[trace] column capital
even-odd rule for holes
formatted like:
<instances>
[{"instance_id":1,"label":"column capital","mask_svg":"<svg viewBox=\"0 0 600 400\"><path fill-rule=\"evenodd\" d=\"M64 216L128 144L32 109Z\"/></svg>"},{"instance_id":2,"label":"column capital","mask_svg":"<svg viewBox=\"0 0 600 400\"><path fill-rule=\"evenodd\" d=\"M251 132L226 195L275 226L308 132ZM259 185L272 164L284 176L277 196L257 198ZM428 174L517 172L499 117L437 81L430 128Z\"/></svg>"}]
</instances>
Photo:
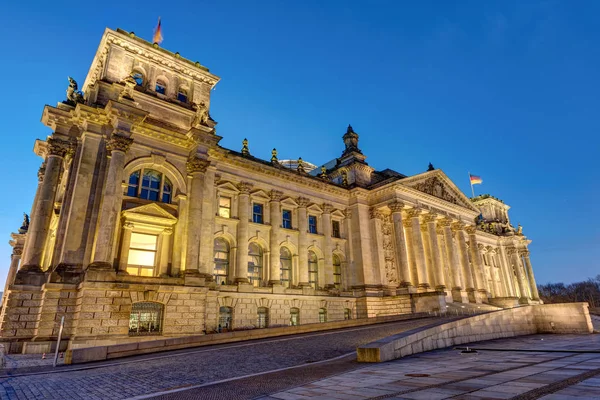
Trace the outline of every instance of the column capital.
<instances>
[{"instance_id":1,"label":"column capital","mask_svg":"<svg viewBox=\"0 0 600 400\"><path fill-rule=\"evenodd\" d=\"M410 219L404 219L403 218L402 223L405 228L412 228L412 220Z\"/></svg>"},{"instance_id":2,"label":"column capital","mask_svg":"<svg viewBox=\"0 0 600 400\"><path fill-rule=\"evenodd\" d=\"M454 232L462 231L465 227L465 224L457 221L458 222L453 222L451 227Z\"/></svg>"},{"instance_id":3,"label":"column capital","mask_svg":"<svg viewBox=\"0 0 600 400\"><path fill-rule=\"evenodd\" d=\"M298 197L296 200L297 203L299 208L306 208L310 202L311 201L307 198L303 197Z\"/></svg>"},{"instance_id":4,"label":"column capital","mask_svg":"<svg viewBox=\"0 0 600 400\"><path fill-rule=\"evenodd\" d=\"M39 183L40 182L42 182L45 174L46 168L46 164L44 161L38 170L38 174L37 174Z\"/></svg>"},{"instance_id":5,"label":"column capital","mask_svg":"<svg viewBox=\"0 0 600 400\"><path fill-rule=\"evenodd\" d=\"M522 249L518 250L519 257L520 256L530 257L529 256L529 251L526 249Z\"/></svg>"},{"instance_id":6,"label":"column capital","mask_svg":"<svg viewBox=\"0 0 600 400\"><path fill-rule=\"evenodd\" d=\"M383 215L381 211L375 207L371 207L369 210L369 215L370 219L383 219Z\"/></svg>"},{"instance_id":7,"label":"column capital","mask_svg":"<svg viewBox=\"0 0 600 400\"><path fill-rule=\"evenodd\" d=\"M269 195L271 199L271 201L276 202L282 201L281 200L283 196L283 192L276 190L271 190L269 193Z\"/></svg>"},{"instance_id":8,"label":"column capital","mask_svg":"<svg viewBox=\"0 0 600 400\"><path fill-rule=\"evenodd\" d=\"M118 135L113 134L109 140L107 141L106 146L107 150L111 153L115 151L120 151L126 154L130 147L133 142L133 139L126 137Z\"/></svg>"},{"instance_id":9,"label":"column capital","mask_svg":"<svg viewBox=\"0 0 600 400\"><path fill-rule=\"evenodd\" d=\"M517 249L515 248L507 248L506 250L508 255L511 256L517 254Z\"/></svg>"},{"instance_id":10,"label":"column capital","mask_svg":"<svg viewBox=\"0 0 600 400\"><path fill-rule=\"evenodd\" d=\"M438 216L436 213L431 212L429 213L424 215L423 218L423 222L428 223L435 223L436 220Z\"/></svg>"},{"instance_id":11,"label":"column capital","mask_svg":"<svg viewBox=\"0 0 600 400\"><path fill-rule=\"evenodd\" d=\"M444 231L443 226L442 226L438 224L436 226L436 234L441 235L445 234L444 233Z\"/></svg>"},{"instance_id":12,"label":"column capital","mask_svg":"<svg viewBox=\"0 0 600 400\"><path fill-rule=\"evenodd\" d=\"M419 216L421 214L422 210L422 209L418 207L415 207L407 210L407 214L409 218L415 218Z\"/></svg>"},{"instance_id":13,"label":"column capital","mask_svg":"<svg viewBox=\"0 0 600 400\"><path fill-rule=\"evenodd\" d=\"M237 187L241 194L246 195L244 194L249 194L250 190L252 190L253 186L254 186L252 183L243 181L237 184Z\"/></svg>"},{"instance_id":14,"label":"column capital","mask_svg":"<svg viewBox=\"0 0 600 400\"><path fill-rule=\"evenodd\" d=\"M466 232L470 235L474 235L476 232L476 227L471 225L465 228Z\"/></svg>"},{"instance_id":15,"label":"column capital","mask_svg":"<svg viewBox=\"0 0 600 400\"><path fill-rule=\"evenodd\" d=\"M387 204L388 208L390 209L392 213L397 213L401 212L404 207L405 209L405 205L403 202L396 200L393 201Z\"/></svg>"},{"instance_id":16,"label":"column capital","mask_svg":"<svg viewBox=\"0 0 600 400\"><path fill-rule=\"evenodd\" d=\"M346 219L351 219L352 217L352 211L348 209L343 210L342 212L344 215Z\"/></svg>"},{"instance_id":17,"label":"column capital","mask_svg":"<svg viewBox=\"0 0 600 400\"><path fill-rule=\"evenodd\" d=\"M443 219L442 219L437 222L438 226L442 227L442 228L446 227L450 227L453 221L453 220L449 218L445 218Z\"/></svg>"},{"instance_id":18,"label":"column capital","mask_svg":"<svg viewBox=\"0 0 600 400\"><path fill-rule=\"evenodd\" d=\"M123 229L129 230L133 230L135 226L134 223L130 222L127 222L123 223Z\"/></svg>"},{"instance_id":19,"label":"column capital","mask_svg":"<svg viewBox=\"0 0 600 400\"><path fill-rule=\"evenodd\" d=\"M68 141L50 137L48 140L48 155L52 155L64 158L68 152L72 151L72 144Z\"/></svg>"},{"instance_id":20,"label":"column capital","mask_svg":"<svg viewBox=\"0 0 600 400\"><path fill-rule=\"evenodd\" d=\"M193 156L189 158L186 164L186 166L188 174L201 173L205 172L207 168L210 164L211 163L207 160L199 158L197 156Z\"/></svg>"},{"instance_id":21,"label":"column capital","mask_svg":"<svg viewBox=\"0 0 600 400\"><path fill-rule=\"evenodd\" d=\"M478 242L477 247L480 250L478 251L483 251L485 249L485 245L484 245L480 243L479 244Z\"/></svg>"},{"instance_id":22,"label":"column capital","mask_svg":"<svg viewBox=\"0 0 600 400\"><path fill-rule=\"evenodd\" d=\"M14 247L12 253L13 256L21 256L23 252L23 248L21 247Z\"/></svg>"},{"instance_id":23,"label":"column capital","mask_svg":"<svg viewBox=\"0 0 600 400\"><path fill-rule=\"evenodd\" d=\"M428 233L429 229L427 224L421 224L420 227L421 232L426 233Z\"/></svg>"},{"instance_id":24,"label":"column capital","mask_svg":"<svg viewBox=\"0 0 600 400\"><path fill-rule=\"evenodd\" d=\"M323 214L329 214L333 211L334 207L330 204L327 203L323 203L321 207L323 211Z\"/></svg>"},{"instance_id":25,"label":"column capital","mask_svg":"<svg viewBox=\"0 0 600 400\"><path fill-rule=\"evenodd\" d=\"M161 234L166 235L171 235L173 232L173 228L169 227L165 227L167 228L164 228L162 232L161 233Z\"/></svg>"}]
</instances>

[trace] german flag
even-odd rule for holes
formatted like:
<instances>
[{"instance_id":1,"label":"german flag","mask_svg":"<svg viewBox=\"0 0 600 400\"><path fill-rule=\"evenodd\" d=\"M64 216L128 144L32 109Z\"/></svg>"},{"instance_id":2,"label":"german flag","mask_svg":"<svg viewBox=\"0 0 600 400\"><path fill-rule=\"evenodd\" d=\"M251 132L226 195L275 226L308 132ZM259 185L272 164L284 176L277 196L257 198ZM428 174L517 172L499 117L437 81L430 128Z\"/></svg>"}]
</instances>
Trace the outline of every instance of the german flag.
<instances>
[{"instance_id":1,"label":"german flag","mask_svg":"<svg viewBox=\"0 0 600 400\"><path fill-rule=\"evenodd\" d=\"M157 26L155 29L153 39L153 43L155 43L160 44L163 40L163 38L161 28L161 19L159 16Z\"/></svg>"},{"instance_id":2,"label":"german flag","mask_svg":"<svg viewBox=\"0 0 600 400\"><path fill-rule=\"evenodd\" d=\"M482 184L482 178L478 176L469 174L470 179L470 183L471 185L478 184Z\"/></svg>"}]
</instances>

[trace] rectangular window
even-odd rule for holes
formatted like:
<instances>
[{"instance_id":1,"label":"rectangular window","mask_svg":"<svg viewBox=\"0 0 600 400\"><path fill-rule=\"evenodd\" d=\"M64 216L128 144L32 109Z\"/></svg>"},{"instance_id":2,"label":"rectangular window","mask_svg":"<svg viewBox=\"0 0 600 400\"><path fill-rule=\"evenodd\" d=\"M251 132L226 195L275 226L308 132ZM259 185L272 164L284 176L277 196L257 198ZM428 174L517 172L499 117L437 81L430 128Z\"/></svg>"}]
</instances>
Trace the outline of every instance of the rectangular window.
<instances>
[{"instance_id":1,"label":"rectangular window","mask_svg":"<svg viewBox=\"0 0 600 400\"><path fill-rule=\"evenodd\" d=\"M255 223L263 224L263 205L261 204L254 203L253 206L253 217L252 221Z\"/></svg>"},{"instance_id":2,"label":"rectangular window","mask_svg":"<svg viewBox=\"0 0 600 400\"><path fill-rule=\"evenodd\" d=\"M316 234L317 234L317 217L315 216L310 215L308 219L310 220L308 221L309 227L309 233Z\"/></svg>"},{"instance_id":3,"label":"rectangular window","mask_svg":"<svg viewBox=\"0 0 600 400\"><path fill-rule=\"evenodd\" d=\"M231 218L231 198L227 197L220 197L219 200L219 209L218 214L220 217L227 218Z\"/></svg>"},{"instance_id":4,"label":"rectangular window","mask_svg":"<svg viewBox=\"0 0 600 400\"><path fill-rule=\"evenodd\" d=\"M338 221L332 221L332 236L336 238L340 238L340 222Z\"/></svg>"},{"instance_id":5,"label":"rectangular window","mask_svg":"<svg viewBox=\"0 0 600 400\"><path fill-rule=\"evenodd\" d=\"M128 261L127 272L132 275L143 276L153 276L157 246L157 236L153 235L137 233L131 233L131 239L128 257Z\"/></svg>"},{"instance_id":6,"label":"rectangular window","mask_svg":"<svg viewBox=\"0 0 600 400\"><path fill-rule=\"evenodd\" d=\"M282 227L288 229L292 229L292 214L291 210L283 210L282 213Z\"/></svg>"}]
</instances>

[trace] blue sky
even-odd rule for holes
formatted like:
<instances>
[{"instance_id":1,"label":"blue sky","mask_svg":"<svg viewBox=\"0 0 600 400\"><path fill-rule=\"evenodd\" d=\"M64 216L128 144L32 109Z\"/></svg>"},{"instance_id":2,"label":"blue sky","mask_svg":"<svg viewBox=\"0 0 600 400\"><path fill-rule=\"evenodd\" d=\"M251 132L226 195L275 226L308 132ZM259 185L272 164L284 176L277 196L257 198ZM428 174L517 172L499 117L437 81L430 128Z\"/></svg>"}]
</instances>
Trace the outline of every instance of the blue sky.
<instances>
[{"instance_id":1,"label":"blue sky","mask_svg":"<svg viewBox=\"0 0 600 400\"><path fill-rule=\"evenodd\" d=\"M22 213L30 210L41 160L31 152L35 138L45 138L51 131L39 122L44 104L54 105L64 99L69 74L82 84L105 27L125 29L149 40L159 14L163 21L164 47L200 62L223 79L213 92L211 111L225 147L240 150L242 138L247 137L252 154L269 160L272 147L278 148L280 158L301 158L319 165L342 154L342 136L349 122L360 135L360 146L373 168L391 168L408 175L425 171L429 161L442 170L466 193L470 192L467 171L482 176L484 184L476 187L476 193L489 193L509 203L512 222L523 224L525 234L531 239L532 261L538 282L582 280L600 274L600 225L592 218L599 196L600 121L598 111L600 56L600 1L515 1L367 1L260 1L177 2L151 1L127 5L121 2L6 2L0 8L2 45L0 114L4 140L0 154L5 170L5 196L0 198L0 231L6 239L22 224ZM0 243L0 282L4 281L10 260L10 245Z\"/></svg>"}]
</instances>

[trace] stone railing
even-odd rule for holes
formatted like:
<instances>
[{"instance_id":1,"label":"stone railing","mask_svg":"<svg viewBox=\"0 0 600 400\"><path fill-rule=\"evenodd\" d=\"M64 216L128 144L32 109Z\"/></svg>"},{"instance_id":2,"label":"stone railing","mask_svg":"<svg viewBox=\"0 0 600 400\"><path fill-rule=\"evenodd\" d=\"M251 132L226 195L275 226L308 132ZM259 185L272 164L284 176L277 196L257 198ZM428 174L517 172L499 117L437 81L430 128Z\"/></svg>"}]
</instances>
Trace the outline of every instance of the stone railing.
<instances>
[{"instance_id":1,"label":"stone railing","mask_svg":"<svg viewBox=\"0 0 600 400\"><path fill-rule=\"evenodd\" d=\"M416 329L382 339L357 348L357 357L359 362L383 362L422 352L468 343L487 340L525 335L544 333L579 334L592 333L593 328L588 309L588 303L565 303L561 304L534 305L520 307L492 312L438 325L434 327Z\"/></svg>"}]
</instances>

